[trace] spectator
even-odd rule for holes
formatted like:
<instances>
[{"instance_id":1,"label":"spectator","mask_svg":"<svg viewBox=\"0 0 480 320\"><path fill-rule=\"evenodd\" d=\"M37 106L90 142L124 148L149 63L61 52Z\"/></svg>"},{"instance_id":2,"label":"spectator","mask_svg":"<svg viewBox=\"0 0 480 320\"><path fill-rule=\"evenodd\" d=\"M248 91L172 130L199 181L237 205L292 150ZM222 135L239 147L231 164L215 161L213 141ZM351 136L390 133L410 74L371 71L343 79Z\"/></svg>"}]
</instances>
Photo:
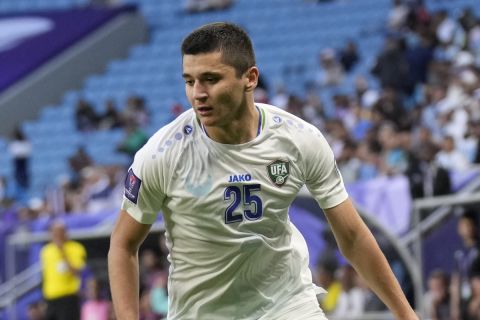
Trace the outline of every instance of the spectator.
<instances>
[{"instance_id":1,"label":"spectator","mask_svg":"<svg viewBox=\"0 0 480 320\"><path fill-rule=\"evenodd\" d=\"M462 248L455 252L455 256L456 268L452 274L451 283L452 315L452 320L466 319L467 307L467 303L472 295L471 289L469 281L471 274L472 266L474 262L479 256L479 244L478 221L475 211L466 211L458 220L457 227L457 231L462 241Z\"/></svg>"},{"instance_id":2,"label":"spectator","mask_svg":"<svg viewBox=\"0 0 480 320\"><path fill-rule=\"evenodd\" d=\"M369 142L363 141L358 145L356 155L360 162L360 166L358 170L358 177L359 181L363 181L373 179L379 175L379 165L380 161L379 152L379 148L375 142Z\"/></svg>"},{"instance_id":3,"label":"spectator","mask_svg":"<svg viewBox=\"0 0 480 320\"><path fill-rule=\"evenodd\" d=\"M355 98L358 104L364 109L371 109L373 105L377 102L380 97L379 93L377 90L370 88L369 84L367 80L364 76L358 76L355 80Z\"/></svg>"},{"instance_id":4,"label":"spectator","mask_svg":"<svg viewBox=\"0 0 480 320\"><path fill-rule=\"evenodd\" d=\"M412 198L418 198L436 196L449 194L451 191L451 182L449 174L447 170L434 161L438 148L431 142L426 142L419 146L417 150L409 155L408 167L406 173L409 179Z\"/></svg>"},{"instance_id":5,"label":"spectator","mask_svg":"<svg viewBox=\"0 0 480 320\"><path fill-rule=\"evenodd\" d=\"M351 40L349 40L343 49L340 50L339 55L339 60L345 72L349 73L359 61L359 56L357 47L355 42Z\"/></svg>"},{"instance_id":6,"label":"spectator","mask_svg":"<svg viewBox=\"0 0 480 320\"><path fill-rule=\"evenodd\" d=\"M122 121L121 116L117 109L113 100L108 100L106 104L106 108L105 112L101 115L100 114L99 119L98 118L99 124L98 125L99 129L108 130L122 127Z\"/></svg>"},{"instance_id":7,"label":"spectator","mask_svg":"<svg viewBox=\"0 0 480 320\"><path fill-rule=\"evenodd\" d=\"M434 17L434 21L433 24L436 31L436 36L439 42L448 46L460 48L464 46L465 42L465 31L458 25L456 21L450 18L447 10L441 10L438 11Z\"/></svg>"},{"instance_id":8,"label":"spectator","mask_svg":"<svg viewBox=\"0 0 480 320\"><path fill-rule=\"evenodd\" d=\"M336 86L341 84L343 80L344 76L344 72L342 66L337 59L334 49L329 48L322 51L319 56L319 63L321 68L317 75L316 80L317 85L321 87L328 86Z\"/></svg>"},{"instance_id":9,"label":"spectator","mask_svg":"<svg viewBox=\"0 0 480 320\"><path fill-rule=\"evenodd\" d=\"M407 49L406 54L407 62L410 68L411 80L413 84L426 83L427 79L429 65L433 58L434 48L432 36L427 31L418 34L414 34L410 36L411 43Z\"/></svg>"},{"instance_id":10,"label":"spectator","mask_svg":"<svg viewBox=\"0 0 480 320\"><path fill-rule=\"evenodd\" d=\"M43 295L47 305L46 318L58 320L80 320L80 296L81 278L80 273L85 266L86 256L85 248L80 243L68 239L65 224L59 221L54 221L50 227L50 231L51 241L42 248L40 255L40 259L42 267L43 281Z\"/></svg>"},{"instance_id":11,"label":"spectator","mask_svg":"<svg viewBox=\"0 0 480 320\"><path fill-rule=\"evenodd\" d=\"M75 114L75 122L77 130L83 132L92 131L97 128L98 121L98 117L92 106L86 101L81 98L77 103Z\"/></svg>"},{"instance_id":12,"label":"spectator","mask_svg":"<svg viewBox=\"0 0 480 320\"><path fill-rule=\"evenodd\" d=\"M406 110L403 105L403 101L400 92L391 87L384 89L380 98L372 107L373 121L378 127L382 126L383 122L387 121L394 124L398 130L404 130L409 129L410 125Z\"/></svg>"},{"instance_id":13,"label":"spectator","mask_svg":"<svg viewBox=\"0 0 480 320\"><path fill-rule=\"evenodd\" d=\"M431 320L450 320L451 312L450 308L451 304L449 290L449 278L447 274L441 270L435 270L429 275L427 283L428 289L425 295L425 304L428 317Z\"/></svg>"},{"instance_id":14,"label":"spectator","mask_svg":"<svg viewBox=\"0 0 480 320\"><path fill-rule=\"evenodd\" d=\"M362 278L358 277L359 285L362 291L365 298L364 303L364 313L377 312L383 312L387 310L387 308L384 303L380 300L368 286ZM401 281L402 289L407 292L408 290ZM393 270L395 270L395 262L391 263ZM387 258L389 261L391 260Z\"/></svg>"},{"instance_id":15,"label":"spectator","mask_svg":"<svg viewBox=\"0 0 480 320\"><path fill-rule=\"evenodd\" d=\"M356 272L353 267L348 264L341 267L340 272L340 278L342 290L341 290L336 309L331 316L340 318L344 317L356 317L362 315L364 310L365 304L365 296L363 291L358 285L358 276Z\"/></svg>"},{"instance_id":16,"label":"spectator","mask_svg":"<svg viewBox=\"0 0 480 320\"><path fill-rule=\"evenodd\" d=\"M411 79L410 68L405 52L405 41L402 39L398 39L391 37L386 39L385 46L382 52L378 56L375 64L371 72L379 79L382 88L391 88L401 93L405 93L409 95L412 93L413 85Z\"/></svg>"},{"instance_id":17,"label":"spectator","mask_svg":"<svg viewBox=\"0 0 480 320\"><path fill-rule=\"evenodd\" d=\"M480 320L480 259L478 256L472 263L470 270L470 278L471 296L467 303L466 310L467 317L466 320Z\"/></svg>"},{"instance_id":18,"label":"spectator","mask_svg":"<svg viewBox=\"0 0 480 320\"><path fill-rule=\"evenodd\" d=\"M327 315L331 314L335 311L342 288L340 282L336 279L335 274L337 268L337 264L335 260L331 259L321 260L317 265L316 272L316 277L317 283L320 287L325 288L326 292L325 294L319 295L319 302L322 309Z\"/></svg>"},{"instance_id":19,"label":"spectator","mask_svg":"<svg viewBox=\"0 0 480 320\"><path fill-rule=\"evenodd\" d=\"M117 147L117 151L124 153L133 158L136 152L147 142L148 138L146 134L141 130L135 122L131 120L127 122L125 129L125 136L124 138Z\"/></svg>"},{"instance_id":20,"label":"spectator","mask_svg":"<svg viewBox=\"0 0 480 320\"><path fill-rule=\"evenodd\" d=\"M124 122L127 126L130 122L141 127L148 125L149 121L149 114L147 109L145 105L145 101L142 97L136 96L130 96L127 101L127 105L123 113Z\"/></svg>"},{"instance_id":21,"label":"spectator","mask_svg":"<svg viewBox=\"0 0 480 320\"><path fill-rule=\"evenodd\" d=\"M387 24L388 28L393 31L401 31L405 25L407 20L407 17L409 13L409 9L407 5L404 4L402 0L394 0L393 3L393 7L390 11L388 15L388 19Z\"/></svg>"},{"instance_id":22,"label":"spectator","mask_svg":"<svg viewBox=\"0 0 480 320\"><path fill-rule=\"evenodd\" d=\"M305 103L303 107L303 111L304 119L318 128L323 130L325 123L325 113L322 102L321 102L319 97L313 92L309 92L306 98Z\"/></svg>"},{"instance_id":23,"label":"spectator","mask_svg":"<svg viewBox=\"0 0 480 320\"><path fill-rule=\"evenodd\" d=\"M460 14L459 13L458 21L461 27L467 32L471 30L471 29L475 27L477 20L474 10L470 7L467 7L462 10Z\"/></svg>"},{"instance_id":24,"label":"spectator","mask_svg":"<svg viewBox=\"0 0 480 320\"><path fill-rule=\"evenodd\" d=\"M118 185L115 174L115 169L108 170L108 167L88 167L82 170L82 189L81 191L83 200L85 203L84 207L86 212L91 213L96 213L103 212L115 207L115 203L119 200L118 198L121 192L115 193L115 189Z\"/></svg>"},{"instance_id":25,"label":"spectator","mask_svg":"<svg viewBox=\"0 0 480 320\"><path fill-rule=\"evenodd\" d=\"M101 293L102 289L100 282L95 278L89 278L86 284L86 299L81 308L81 320L108 320L111 312L112 307L110 302L102 297Z\"/></svg>"},{"instance_id":26,"label":"spectator","mask_svg":"<svg viewBox=\"0 0 480 320\"><path fill-rule=\"evenodd\" d=\"M469 168L470 165L466 157L455 148L455 144L454 139L450 136L446 136L443 141L441 149L437 154L435 159L438 164L447 170L452 171L464 171Z\"/></svg>"},{"instance_id":27,"label":"spectator","mask_svg":"<svg viewBox=\"0 0 480 320\"><path fill-rule=\"evenodd\" d=\"M22 189L27 189L30 184L30 177L29 162L32 151L32 145L18 126L14 131L12 140L9 145L9 152L13 160L14 174L15 179L17 186Z\"/></svg>"},{"instance_id":28,"label":"spectator","mask_svg":"<svg viewBox=\"0 0 480 320\"><path fill-rule=\"evenodd\" d=\"M85 150L84 146L79 146L74 154L68 158L69 166L71 170L71 182L76 186L80 181L80 177L81 171L85 168L93 165L93 160Z\"/></svg>"},{"instance_id":29,"label":"spectator","mask_svg":"<svg viewBox=\"0 0 480 320\"><path fill-rule=\"evenodd\" d=\"M358 172L361 165L360 160L356 156L357 144L351 140L347 140L343 146L342 151L340 155L337 160L338 167L342 175L344 181L347 185L354 182L358 180Z\"/></svg>"},{"instance_id":30,"label":"spectator","mask_svg":"<svg viewBox=\"0 0 480 320\"><path fill-rule=\"evenodd\" d=\"M406 171L407 167L407 153L402 143L402 135L398 132L393 124L388 122L384 122L384 123L379 129L378 133L378 137L382 150L381 157L382 155L382 163L383 167L382 170L385 174L390 175L402 174Z\"/></svg>"}]
</instances>

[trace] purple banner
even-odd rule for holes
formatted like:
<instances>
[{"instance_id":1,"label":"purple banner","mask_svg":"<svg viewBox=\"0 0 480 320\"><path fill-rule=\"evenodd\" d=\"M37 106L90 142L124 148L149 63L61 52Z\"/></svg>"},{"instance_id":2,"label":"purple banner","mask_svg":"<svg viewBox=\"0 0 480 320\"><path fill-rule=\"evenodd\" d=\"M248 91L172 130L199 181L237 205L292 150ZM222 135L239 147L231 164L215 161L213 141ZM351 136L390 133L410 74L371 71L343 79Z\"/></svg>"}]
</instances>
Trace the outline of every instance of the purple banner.
<instances>
[{"instance_id":1,"label":"purple banner","mask_svg":"<svg viewBox=\"0 0 480 320\"><path fill-rule=\"evenodd\" d=\"M57 55L73 44L77 42L116 16L124 12L136 10L135 6L124 6L117 8L104 8L96 7L57 11L49 11L30 13L4 14L0 15L0 92L28 74L50 59Z\"/></svg>"},{"instance_id":2,"label":"purple banner","mask_svg":"<svg viewBox=\"0 0 480 320\"><path fill-rule=\"evenodd\" d=\"M375 216L380 223L396 235L400 235L408 230L410 222L412 205L412 201L409 189L409 184L408 179L404 176L395 176L393 177L380 177L364 182L353 183L347 186L349 194L356 204L365 209L371 214Z\"/></svg>"}]
</instances>

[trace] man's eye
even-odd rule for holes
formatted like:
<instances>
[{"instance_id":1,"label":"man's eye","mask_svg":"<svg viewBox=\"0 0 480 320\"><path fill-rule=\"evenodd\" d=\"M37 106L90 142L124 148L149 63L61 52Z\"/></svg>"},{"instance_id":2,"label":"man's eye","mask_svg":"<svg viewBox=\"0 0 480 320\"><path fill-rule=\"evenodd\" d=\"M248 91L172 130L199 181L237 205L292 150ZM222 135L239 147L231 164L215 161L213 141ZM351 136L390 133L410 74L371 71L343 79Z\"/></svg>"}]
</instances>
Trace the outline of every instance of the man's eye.
<instances>
[{"instance_id":1,"label":"man's eye","mask_svg":"<svg viewBox=\"0 0 480 320\"><path fill-rule=\"evenodd\" d=\"M217 78L210 78L212 77L206 79L206 81L210 83L214 83L217 82Z\"/></svg>"},{"instance_id":2,"label":"man's eye","mask_svg":"<svg viewBox=\"0 0 480 320\"><path fill-rule=\"evenodd\" d=\"M193 86L194 82L193 80L185 80L186 85L191 86Z\"/></svg>"}]
</instances>

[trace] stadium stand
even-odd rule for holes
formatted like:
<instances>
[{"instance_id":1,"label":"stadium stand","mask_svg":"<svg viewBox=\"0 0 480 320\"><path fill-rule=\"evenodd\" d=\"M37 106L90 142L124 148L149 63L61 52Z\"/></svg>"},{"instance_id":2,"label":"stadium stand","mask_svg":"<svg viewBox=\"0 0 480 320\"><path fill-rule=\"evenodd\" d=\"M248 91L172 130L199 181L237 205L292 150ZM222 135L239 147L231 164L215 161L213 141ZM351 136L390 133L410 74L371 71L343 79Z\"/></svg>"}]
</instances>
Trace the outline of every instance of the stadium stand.
<instances>
[{"instance_id":1,"label":"stadium stand","mask_svg":"<svg viewBox=\"0 0 480 320\"><path fill-rule=\"evenodd\" d=\"M372 125L368 120L365 129L357 125L362 118L354 112L370 111L381 98L393 104L382 90L382 84L371 71L383 49L385 39L398 39L401 34L414 46L418 38L405 27L395 30L386 28L392 13L392 3L386 0L333 1L329 2L276 0L258 2L254 5L248 0L237 0L228 10L187 14L179 1L129 0L124 3L136 4L150 27L150 41L146 44L134 46L126 59L110 61L104 73L90 75L84 82L82 89L65 92L60 103L44 106L38 118L22 122L22 128L32 146L31 161L31 185L27 190L15 188L13 168L8 137L0 138L0 177L4 177L6 197L16 198L16 207L0 208L2 220L12 216L9 224L1 225L0 244L6 249L7 236L18 230L20 224L33 230L44 232L52 215L63 214L68 205L66 181L74 175L68 159L82 146L100 170L77 172L93 186L105 188L95 192L107 194L102 203L91 201L65 217L75 228L108 224L117 207L123 170L130 162L130 155L118 153L118 147L125 137L125 128L94 129L80 132L76 126L76 108L81 98L90 104L97 115L105 114L107 101L112 100L115 111L128 117L131 98L141 97L145 113L145 119L135 119L147 136L174 118L180 110L188 107L184 96L179 44L184 36L194 27L210 21L228 20L244 26L251 35L256 49L258 65L266 83L265 96L259 94L259 99L279 99L278 88L286 89L285 108L322 127L339 160L340 168L346 180L353 167L357 168L349 183L349 190L358 202L388 226L388 231L398 236L411 231L411 201L406 150L402 143L419 142L418 131L429 123L425 94L420 90L424 85L418 85L401 102L402 114L417 114L417 120L399 130L403 123L397 123L398 113L389 121L382 120L375 134L397 140L400 148L377 141L375 146L363 144ZM0 2L0 13L52 9L68 9L87 6L87 0L8 0ZM431 18L442 8L453 18L459 17L463 8L471 8L473 16L480 17L480 4L475 0L425 1L425 9ZM453 190L458 192L478 176L478 170L471 164L479 162L474 155L478 150L465 143L459 150L468 160L469 170L462 172L450 171ZM326 83L329 70L333 73L341 50L350 39L357 46L358 60L349 72L342 71L338 82ZM459 62L477 66L477 72L459 74L459 80L476 86L477 96L479 88L479 47L467 48L477 60L472 62L469 56ZM326 244L317 235L323 223L310 231L312 260L316 262L318 253ZM37 289L19 300L15 313L19 319L25 319L26 306L40 297ZM16 274L37 261L38 246L18 258ZM447 227L438 232L451 238L451 252L461 246L450 219ZM437 267L453 270L453 259L447 263L429 264L424 276ZM381 152L374 148L393 149L384 159L391 167L376 166L381 160ZM28 207L33 218L14 216L19 207ZM438 60L449 52L441 51L439 44L431 54ZM434 251L433 240L441 236L431 234L426 244L428 251ZM4 256L0 261L0 280L6 279ZM441 131L438 136L430 139L438 145L449 131ZM355 157L342 153L352 141ZM309 105L307 97L318 95L318 107L315 111L315 100ZM31 199L41 199L45 207L37 209ZM391 204L403 194L405 206ZM294 216L302 214L301 204L292 209ZM364 88L363 100L356 97L362 84ZM308 218L297 220L306 230ZM294 105L294 96L301 100L299 109ZM0 314L0 319L10 319L5 310ZM433 136L438 132L436 127L430 129ZM396 212L393 224L390 212ZM345 139L341 132L355 139ZM478 136L473 135L473 143L478 141ZM91 218L75 218L81 214ZM401 135L408 130L412 135ZM110 180L104 186L99 182Z\"/></svg>"}]
</instances>

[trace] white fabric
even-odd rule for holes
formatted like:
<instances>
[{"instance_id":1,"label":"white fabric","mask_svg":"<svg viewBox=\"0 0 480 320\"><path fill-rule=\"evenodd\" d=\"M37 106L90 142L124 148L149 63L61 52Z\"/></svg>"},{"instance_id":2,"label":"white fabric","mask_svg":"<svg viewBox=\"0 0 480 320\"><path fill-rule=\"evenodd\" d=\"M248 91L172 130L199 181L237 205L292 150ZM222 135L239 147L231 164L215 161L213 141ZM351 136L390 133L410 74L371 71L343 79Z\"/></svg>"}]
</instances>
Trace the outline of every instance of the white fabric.
<instances>
[{"instance_id":1,"label":"white fabric","mask_svg":"<svg viewBox=\"0 0 480 320\"><path fill-rule=\"evenodd\" d=\"M337 306L333 314L333 316L340 318L349 317L357 317L362 315L364 310L365 304L365 294L361 288L355 287L348 291L342 291L337 302Z\"/></svg>"},{"instance_id":2,"label":"white fabric","mask_svg":"<svg viewBox=\"0 0 480 320\"><path fill-rule=\"evenodd\" d=\"M323 136L315 127L280 109L266 104L257 104L264 114L265 128L253 141L239 145L227 145L214 142L202 130L192 110L187 111L170 124L158 131L137 154L131 168L136 176L142 181L136 205L125 197L122 206L138 222L150 224L156 220L158 211L163 210L171 267L169 281L169 319L300 319L298 313L308 318L309 311L319 319L323 317L316 298L308 263L308 252L305 240L288 218L288 209L298 192L305 183L322 208L334 207L347 199L347 195L340 174L335 164L333 154ZM267 166L277 160L289 160L290 172L284 185L278 187L269 177ZM228 208L235 208L232 215L243 220L239 222L226 223ZM263 208L262 218L255 220L248 220L245 212L257 213ZM249 181L233 182L235 177L243 177Z\"/></svg>"},{"instance_id":3,"label":"white fabric","mask_svg":"<svg viewBox=\"0 0 480 320\"><path fill-rule=\"evenodd\" d=\"M32 151L32 147L30 143L30 142L27 141L15 140L10 143L9 147L9 151L11 155L15 158L24 158L29 157Z\"/></svg>"}]
</instances>

